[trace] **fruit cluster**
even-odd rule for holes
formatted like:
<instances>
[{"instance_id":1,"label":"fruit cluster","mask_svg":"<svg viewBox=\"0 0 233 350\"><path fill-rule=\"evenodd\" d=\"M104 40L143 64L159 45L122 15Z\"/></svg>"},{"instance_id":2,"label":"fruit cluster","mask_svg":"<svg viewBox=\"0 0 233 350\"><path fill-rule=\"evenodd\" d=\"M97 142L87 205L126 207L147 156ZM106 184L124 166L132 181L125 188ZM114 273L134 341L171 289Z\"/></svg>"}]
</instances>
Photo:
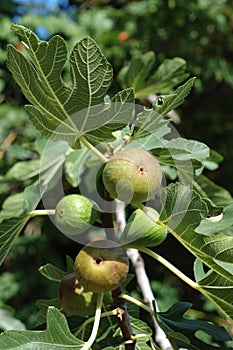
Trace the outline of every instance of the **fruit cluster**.
<instances>
[{"instance_id":1,"label":"fruit cluster","mask_svg":"<svg viewBox=\"0 0 233 350\"><path fill-rule=\"evenodd\" d=\"M129 268L129 263L126 250L130 245L128 241L136 242L136 246L145 243L151 245L159 244L166 238L166 233L156 222L158 218L154 209L148 208L144 212L141 208L141 203L154 198L160 188L162 179L162 173L158 162L152 154L142 149L125 149L113 155L106 163L102 169L102 180L105 190L112 199L118 199L127 203L131 203L139 207L129 219L129 225L118 239L118 243L109 239L94 241L83 247L78 254L75 260L74 269L74 273L67 275L61 282L59 286L59 298L61 307L68 315L77 314L82 316L86 316L92 313L95 309L97 293L103 292L107 293L117 288L127 276ZM68 235L78 235L84 232L97 221L101 222L102 214L96 203L82 195L78 194L64 196L58 203L55 212L55 223L59 230ZM138 227L142 224L142 230Z\"/></svg>"}]
</instances>

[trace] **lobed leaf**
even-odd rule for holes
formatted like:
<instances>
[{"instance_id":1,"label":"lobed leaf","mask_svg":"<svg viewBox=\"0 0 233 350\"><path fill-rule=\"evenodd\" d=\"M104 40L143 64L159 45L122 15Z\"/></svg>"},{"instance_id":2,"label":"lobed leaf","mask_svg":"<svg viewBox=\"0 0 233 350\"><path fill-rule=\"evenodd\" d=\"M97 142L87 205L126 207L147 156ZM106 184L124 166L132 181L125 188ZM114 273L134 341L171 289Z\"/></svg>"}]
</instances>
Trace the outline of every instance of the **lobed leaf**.
<instances>
[{"instance_id":1,"label":"lobed leaf","mask_svg":"<svg viewBox=\"0 0 233 350\"><path fill-rule=\"evenodd\" d=\"M189 79L186 83L178 87L173 94L165 96L160 96L160 99L157 99L154 104L154 109L162 116L164 116L168 114L171 110L175 109L179 106L184 103L186 97L188 96L196 78L194 77ZM162 103L160 102L161 100L162 98Z\"/></svg>"},{"instance_id":2,"label":"lobed leaf","mask_svg":"<svg viewBox=\"0 0 233 350\"><path fill-rule=\"evenodd\" d=\"M231 286L233 281L233 236L225 233L219 233L211 235L201 234L195 231L196 227L200 224L202 220L208 216L208 207L198 194L193 191L187 186L175 184L170 184L165 190L162 195L162 200L163 208L161 212L160 219L166 225L168 230L195 256L201 260L206 265L215 273L215 277L224 282L220 289L224 290L223 287L224 283ZM232 317L232 313L228 314L229 310L229 305L225 305L216 298L215 303L230 317ZM226 299L230 289L226 288L222 295L226 297ZM232 299L230 301L231 307L233 306Z\"/></svg>"},{"instance_id":3,"label":"lobed leaf","mask_svg":"<svg viewBox=\"0 0 233 350\"><path fill-rule=\"evenodd\" d=\"M204 271L203 264L199 259L196 259L194 266L195 281L200 285L200 291L220 309L227 317L233 320L233 302L232 304L233 296L233 282L228 280L225 278L219 275L215 272L211 270L207 272Z\"/></svg>"},{"instance_id":4,"label":"lobed leaf","mask_svg":"<svg viewBox=\"0 0 233 350\"><path fill-rule=\"evenodd\" d=\"M70 331L65 317L59 310L54 307L49 307L47 313L47 325L46 330L40 331L18 330L14 330L6 331L1 334L0 341L0 349L8 350L12 350L17 348L50 350L53 348L57 350L71 349L78 350L83 348L84 342L76 338Z\"/></svg>"},{"instance_id":5,"label":"lobed leaf","mask_svg":"<svg viewBox=\"0 0 233 350\"><path fill-rule=\"evenodd\" d=\"M176 167L179 172L185 171L186 172L193 172L194 169L198 176L204 168L204 163L209 156L209 148L203 143L193 140L189 140L179 137L176 138L169 141L164 141L163 147L159 148L154 148L153 152L157 157L160 163L164 165L168 165Z\"/></svg>"},{"instance_id":6,"label":"lobed leaf","mask_svg":"<svg viewBox=\"0 0 233 350\"><path fill-rule=\"evenodd\" d=\"M226 206L223 210L223 212L216 216L215 216L202 220L198 227L194 230L198 233L207 234L205 235L210 235L227 230L233 226L233 204Z\"/></svg>"},{"instance_id":7,"label":"lobed leaf","mask_svg":"<svg viewBox=\"0 0 233 350\"><path fill-rule=\"evenodd\" d=\"M112 80L112 68L93 39L87 36L77 43L74 47L69 58L70 70L70 81L66 84L61 77L67 60L68 53L64 39L57 35L52 37L48 42L39 40L37 36L30 30L20 25L12 25L13 29L26 48L26 56L12 45L8 45L8 66L15 80L20 86L23 93L31 104L26 106L26 110L31 120L44 137L68 142L73 147L79 147L79 138L86 134L94 138L108 140L113 138L112 132L127 124L132 117L132 110L130 114L128 105L125 109L123 105L134 103L134 96L133 89L128 89L117 94L110 104L104 103L104 98ZM103 123L103 130L99 130Z\"/></svg>"},{"instance_id":8,"label":"lobed leaf","mask_svg":"<svg viewBox=\"0 0 233 350\"><path fill-rule=\"evenodd\" d=\"M216 184L204 175L202 175L196 178L195 179L194 186L196 191L199 192L200 190L200 195L209 198L216 205L221 206L225 206L229 205L233 203L233 198L229 191L228 191L224 188Z\"/></svg>"},{"instance_id":9,"label":"lobed leaf","mask_svg":"<svg viewBox=\"0 0 233 350\"><path fill-rule=\"evenodd\" d=\"M187 78L189 74L185 72L186 68L186 62L182 58L176 57L172 59L166 59L153 73L152 69L154 65L155 61L155 54L152 52L148 52L138 57L133 58L128 66L123 68L118 75L118 79L124 88L133 87L135 91L135 96L140 99L146 97L151 94L161 94L170 92L172 88L178 85Z\"/></svg>"},{"instance_id":10,"label":"lobed leaf","mask_svg":"<svg viewBox=\"0 0 233 350\"><path fill-rule=\"evenodd\" d=\"M208 344L196 337L196 332L201 330L212 337L214 341L221 342L231 340L231 338L224 327L216 325L206 321L189 319L184 317L185 312L191 307L191 304L186 302L180 302L173 305L168 311L164 312L159 312L157 315L160 324L174 347L176 349L184 348L190 350L203 349L201 350L219 349L226 350L231 348L226 347L216 346ZM183 338L178 335L182 334Z\"/></svg>"},{"instance_id":11,"label":"lobed leaf","mask_svg":"<svg viewBox=\"0 0 233 350\"><path fill-rule=\"evenodd\" d=\"M191 78L183 85L178 88L173 94L161 97L162 99L162 104L160 105L158 101L154 103L153 108L149 109L144 108L144 110L138 113L135 122L135 131L133 136L136 140L144 137L149 138L153 135L153 138L158 138L159 142L157 141L155 145L159 148L159 147L164 148L164 143L161 143L161 138L170 132L170 128L168 127L169 119L164 118L167 114L167 113L176 108L183 103L194 83L195 78Z\"/></svg>"}]
</instances>

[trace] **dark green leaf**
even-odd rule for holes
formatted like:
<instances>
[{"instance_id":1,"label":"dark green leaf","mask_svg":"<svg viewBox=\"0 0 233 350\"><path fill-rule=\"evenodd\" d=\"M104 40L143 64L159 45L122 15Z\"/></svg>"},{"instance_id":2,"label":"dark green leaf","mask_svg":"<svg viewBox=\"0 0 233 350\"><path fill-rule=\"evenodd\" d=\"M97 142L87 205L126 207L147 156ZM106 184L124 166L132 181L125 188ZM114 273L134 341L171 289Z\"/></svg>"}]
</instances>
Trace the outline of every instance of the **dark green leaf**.
<instances>
[{"instance_id":1,"label":"dark green leaf","mask_svg":"<svg viewBox=\"0 0 233 350\"><path fill-rule=\"evenodd\" d=\"M3 221L0 225L0 265L1 265L11 248L15 240L18 236L22 230L23 228L30 218L30 216L20 216L20 217L8 219Z\"/></svg>"},{"instance_id":2,"label":"dark green leaf","mask_svg":"<svg viewBox=\"0 0 233 350\"><path fill-rule=\"evenodd\" d=\"M224 327L216 325L206 321L189 319L184 317L184 313L193 305L189 304L191 303L181 302L175 304L166 312L159 312L157 316L160 323L172 344L175 343L178 348L183 347L190 350L196 350L200 349L203 350L220 349L231 350L227 347L215 346L208 344L201 340L196 337L196 331L202 331L212 337L213 341L220 342L231 340L231 338ZM185 341L177 334L181 334L186 337ZM173 336L173 332L175 332L175 337Z\"/></svg>"},{"instance_id":3,"label":"dark green leaf","mask_svg":"<svg viewBox=\"0 0 233 350\"><path fill-rule=\"evenodd\" d=\"M233 199L230 193L224 188L216 184L205 176L203 175L202 175L196 178L195 179L194 186L196 191L199 192L202 197L206 197L210 199L215 205L220 206L225 206L233 203Z\"/></svg>"},{"instance_id":4,"label":"dark green leaf","mask_svg":"<svg viewBox=\"0 0 233 350\"><path fill-rule=\"evenodd\" d=\"M50 280L60 282L63 277L67 274L65 271L63 271L50 263L49 263L45 265L40 267L39 270L40 273L45 277Z\"/></svg>"},{"instance_id":5,"label":"dark green leaf","mask_svg":"<svg viewBox=\"0 0 233 350\"><path fill-rule=\"evenodd\" d=\"M176 86L187 78L189 74L185 73L186 67L186 62L182 59L178 57L171 59L166 59L157 69L153 74L152 70L155 60L155 54L152 52L148 52L138 57L133 58L128 66L123 68L120 72L118 78L121 84L125 88L133 86L135 92L136 98L145 98L151 94L159 94L171 92L169 91Z\"/></svg>"},{"instance_id":6,"label":"dark green leaf","mask_svg":"<svg viewBox=\"0 0 233 350\"><path fill-rule=\"evenodd\" d=\"M233 319L233 302L232 304L233 296L233 282L228 280L225 278L219 275L214 271L210 270L206 273L203 268L202 264L198 259L198 264L196 261L194 266L195 278L199 285L201 289L200 291L210 300L221 309L221 311L225 314L227 318Z\"/></svg>"}]
</instances>

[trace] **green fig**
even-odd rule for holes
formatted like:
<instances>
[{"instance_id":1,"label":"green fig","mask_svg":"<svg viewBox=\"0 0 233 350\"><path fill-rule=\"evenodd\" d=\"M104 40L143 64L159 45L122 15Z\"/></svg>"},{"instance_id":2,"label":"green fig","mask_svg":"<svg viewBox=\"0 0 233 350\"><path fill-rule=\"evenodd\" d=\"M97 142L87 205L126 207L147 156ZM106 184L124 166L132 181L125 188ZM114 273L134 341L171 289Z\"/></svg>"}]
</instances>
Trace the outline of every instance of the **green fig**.
<instances>
[{"instance_id":1,"label":"green fig","mask_svg":"<svg viewBox=\"0 0 233 350\"><path fill-rule=\"evenodd\" d=\"M58 290L58 297L61 309L69 316L74 315L78 315L83 317L93 315L96 309L97 299L97 294L90 292L86 292L77 279L74 273L70 273L62 279L59 285Z\"/></svg>"},{"instance_id":2,"label":"green fig","mask_svg":"<svg viewBox=\"0 0 233 350\"><path fill-rule=\"evenodd\" d=\"M106 164L103 170L103 174L102 174L104 186L112 198L117 198L128 203L141 203L153 198L159 189L162 181L162 174L160 166L158 162L152 154L145 150L141 149L125 149L115 154Z\"/></svg>"},{"instance_id":3,"label":"green fig","mask_svg":"<svg viewBox=\"0 0 233 350\"><path fill-rule=\"evenodd\" d=\"M111 291L117 288L125 278L128 272L129 264L127 255L124 249L118 243L108 240L104 240L100 241L95 241L82 248L75 259L75 266L74 270L77 278L83 286L85 290L91 291L97 293Z\"/></svg>"},{"instance_id":4,"label":"green fig","mask_svg":"<svg viewBox=\"0 0 233 350\"><path fill-rule=\"evenodd\" d=\"M77 194L71 194L73 195L68 195L64 197L60 200L56 206L55 213L55 223L58 229L64 233L69 235L73 235L78 234L83 232L96 222L95 221L100 217L99 209L96 203L89 199L81 195Z\"/></svg>"},{"instance_id":5,"label":"green fig","mask_svg":"<svg viewBox=\"0 0 233 350\"><path fill-rule=\"evenodd\" d=\"M149 207L145 207L144 210L136 209L131 215L127 221L127 224L123 232L119 238L120 243L126 248L133 248L140 249L140 247L145 247L155 246L161 244L165 240L167 236L167 232L166 227L162 226L157 223L159 216L158 212L154 209Z\"/></svg>"}]
</instances>

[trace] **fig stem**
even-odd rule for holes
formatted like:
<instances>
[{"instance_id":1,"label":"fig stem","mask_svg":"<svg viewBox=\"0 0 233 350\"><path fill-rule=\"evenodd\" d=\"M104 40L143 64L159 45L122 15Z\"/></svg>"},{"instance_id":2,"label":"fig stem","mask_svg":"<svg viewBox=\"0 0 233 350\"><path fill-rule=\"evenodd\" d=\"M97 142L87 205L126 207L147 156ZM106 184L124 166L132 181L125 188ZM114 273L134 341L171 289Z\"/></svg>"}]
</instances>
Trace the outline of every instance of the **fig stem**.
<instances>
[{"instance_id":1,"label":"fig stem","mask_svg":"<svg viewBox=\"0 0 233 350\"><path fill-rule=\"evenodd\" d=\"M119 295L119 298L123 299L132 303L133 303L139 307L142 308L149 313L154 316L154 311L146 305L140 301L129 295L124 293L123 293Z\"/></svg>"},{"instance_id":2,"label":"fig stem","mask_svg":"<svg viewBox=\"0 0 233 350\"><path fill-rule=\"evenodd\" d=\"M140 251L150 256L159 262L167 268L172 272L178 277L186 283L191 287L196 290L200 291L200 287L197 283L192 280L182 272L173 265L168 261L164 258L156 253L145 247L140 247Z\"/></svg>"},{"instance_id":3,"label":"fig stem","mask_svg":"<svg viewBox=\"0 0 233 350\"><path fill-rule=\"evenodd\" d=\"M31 211L29 215L30 215L30 218L37 216L48 215L55 215L55 209L52 209L48 210L35 210Z\"/></svg>"},{"instance_id":4,"label":"fig stem","mask_svg":"<svg viewBox=\"0 0 233 350\"><path fill-rule=\"evenodd\" d=\"M73 334L77 337L79 333L80 333L86 328L88 324L92 323L94 319L94 317L91 317L87 319L82 325L82 326ZM114 310L103 312L101 314L101 318L105 317L114 316L118 315L119 314L119 310L118 309L114 309Z\"/></svg>"},{"instance_id":5,"label":"fig stem","mask_svg":"<svg viewBox=\"0 0 233 350\"><path fill-rule=\"evenodd\" d=\"M117 239L114 227L113 218L112 207L113 209L113 199L112 199L107 191L105 191L104 196L105 201L105 205L104 210L102 214L102 225L104 228L106 237L108 240L117 241Z\"/></svg>"},{"instance_id":6,"label":"fig stem","mask_svg":"<svg viewBox=\"0 0 233 350\"><path fill-rule=\"evenodd\" d=\"M88 142L84 136L81 136L79 140L93 153L102 161L100 162L106 163L108 160L108 158L104 156L105 155L96 148L89 142Z\"/></svg>"},{"instance_id":7,"label":"fig stem","mask_svg":"<svg viewBox=\"0 0 233 350\"><path fill-rule=\"evenodd\" d=\"M112 292L113 302L116 307L120 310L120 315L118 315L117 320L118 323L121 330L122 335L125 342L125 350L135 350L136 348L136 340L133 339L134 333L132 329L129 316L126 305L125 300L120 298L121 293L123 295L121 285L114 290Z\"/></svg>"},{"instance_id":8,"label":"fig stem","mask_svg":"<svg viewBox=\"0 0 233 350\"><path fill-rule=\"evenodd\" d=\"M88 340L85 344L81 349L82 350L86 350L90 349L96 338L98 331L100 321L101 317L101 312L103 300L103 293L98 293L96 309L95 313L94 322L91 334Z\"/></svg>"}]
</instances>

